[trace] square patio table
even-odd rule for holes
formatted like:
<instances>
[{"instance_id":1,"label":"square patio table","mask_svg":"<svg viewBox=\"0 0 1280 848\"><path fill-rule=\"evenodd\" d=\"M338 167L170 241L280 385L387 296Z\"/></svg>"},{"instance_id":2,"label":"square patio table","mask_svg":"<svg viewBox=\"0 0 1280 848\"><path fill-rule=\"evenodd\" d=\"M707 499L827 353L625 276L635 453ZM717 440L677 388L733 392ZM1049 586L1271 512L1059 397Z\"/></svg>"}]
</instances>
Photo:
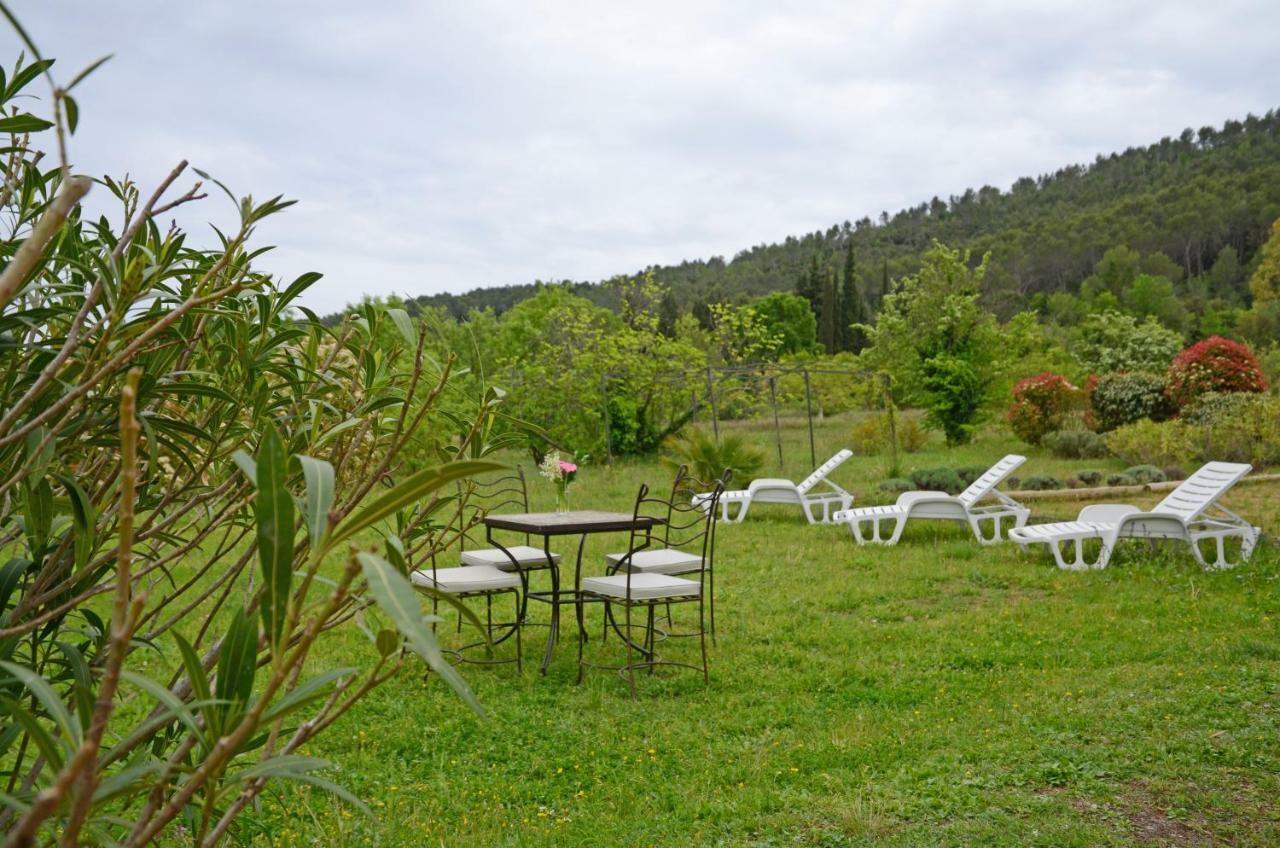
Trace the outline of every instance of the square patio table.
<instances>
[{"instance_id":1,"label":"square patio table","mask_svg":"<svg viewBox=\"0 0 1280 848\"><path fill-rule=\"evenodd\" d=\"M505 552L506 548L494 538L494 530L508 531L542 537L546 564L535 566L521 565L511 556L525 584L525 598L549 604L551 608L551 623L541 671L545 676L558 636L560 619L559 610L563 604L576 604L578 599L577 587L586 537L592 534L649 530L663 523L659 518L624 513L593 510L576 510L560 513L555 512L489 515L484 518L488 544ZM579 536L573 587L570 591L562 589L559 568L551 555L550 542L553 536ZM550 592L528 592L526 571L546 570L550 572L551 588ZM579 638L585 639L587 634L579 622Z\"/></svg>"}]
</instances>

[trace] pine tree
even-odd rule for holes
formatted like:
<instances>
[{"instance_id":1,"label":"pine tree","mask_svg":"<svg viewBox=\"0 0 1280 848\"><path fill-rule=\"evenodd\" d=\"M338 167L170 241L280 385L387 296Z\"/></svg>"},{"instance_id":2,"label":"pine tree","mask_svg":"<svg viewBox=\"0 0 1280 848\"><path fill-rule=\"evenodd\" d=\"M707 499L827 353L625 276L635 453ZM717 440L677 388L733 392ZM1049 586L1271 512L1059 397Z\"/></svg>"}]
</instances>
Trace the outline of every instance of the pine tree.
<instances>
[{"instance_id":1,"label":"pine tree","mask_svg":"<svg viewBox=\"0 0 1280 848\"><path fill-rule=\"evenodd\" d=\"M882 267L882 274L878 305L877 309L882 308L885 298L890 292L891 287L889 273L888 260L884 259Z\"/></svg>"},{"instance_id":2,"label":"pine tree","mask_svg":"<svg viewBox=\"0 0 1280 848\"><path fill-rule=\"evenodd\" d=\"M674 338L676 330L676 325L680 315L679 307L674 295L668 291L663 297L659 304L658 327L658 332L666 338Z\"/></svg>"}]
</instances>

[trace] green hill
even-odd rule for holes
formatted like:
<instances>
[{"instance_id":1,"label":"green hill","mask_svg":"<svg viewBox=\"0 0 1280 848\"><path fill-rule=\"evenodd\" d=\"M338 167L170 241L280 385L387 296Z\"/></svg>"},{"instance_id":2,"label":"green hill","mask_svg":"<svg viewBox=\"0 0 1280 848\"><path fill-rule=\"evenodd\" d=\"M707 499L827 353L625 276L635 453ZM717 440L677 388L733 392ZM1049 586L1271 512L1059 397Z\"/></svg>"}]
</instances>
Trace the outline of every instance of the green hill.
<instances>
[{"instance_id":1,"label":"green hill","mask_svg":"<svg viewBox=\"0 0 1280 848\"><path fill-rule=\"evenodd\" d=\"M1220 128L1190 129L1152 144L1096 158L1090 165L1069 165L1053 173L1019 179L1006 191L988 185L946 198L936 197L894 214L833 224L829 229L743 250L730 260L714 257L647 269L669 287L683 312L705 302L740 301L778 290L791 290L816 255L820 264L839 265L850 242L853 246L861 292L873 305L886 280L914 270L924 249L934 240L993 254L986 290L988 305L1005 315L1027 304L1034 295L1076 291L1107 249L1122 244L1145 254L1164 253L1187 278L1203 276L1223 249L1230 246L1241 266L1236 285L1266 237L1270 223L1280 215L1280 114L1272 110L1263 115L1228 121ZM442 308L458 318L475 309L491 308L499 314L534 293L539 282L419 297L416 304ZM603 305L614 306L617 298L610 285L569 281L575 292Z\"/></svg>"}]
</instances>

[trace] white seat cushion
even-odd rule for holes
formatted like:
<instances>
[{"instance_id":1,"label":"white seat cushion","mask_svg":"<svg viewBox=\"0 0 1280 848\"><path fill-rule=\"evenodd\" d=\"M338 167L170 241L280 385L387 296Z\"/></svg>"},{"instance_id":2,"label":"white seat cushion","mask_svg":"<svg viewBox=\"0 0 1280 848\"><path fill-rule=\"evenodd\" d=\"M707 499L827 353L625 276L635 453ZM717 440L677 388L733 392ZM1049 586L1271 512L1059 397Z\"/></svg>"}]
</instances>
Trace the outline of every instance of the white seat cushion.
<instances>
[{"instance_id":1,"label":"white seat cushion","mask_svg":"<svg viewBox=\"0 0 1280 848\"><path fill-rule=\"evenodd\" d=\"M681 574L701 570L703 566L701 556L678 549L663 548L642 550L633 554L621 570L634 573ZM606 559L611 567L617 567L627 557L627 553L606 554Z\"/></svg>"},{"instance_id":2,"label":"white seat cushion","mask_svg":"<svg viewBox=\"0 0 1280 848\"><path fill-rule=\"evenodd\" d=\"M507 548L507 552L497 548L463 551L459 559L464 566L492 566L504 571L513 571L517 570L510 557L514 557L520 568L544 568L548 565L545 551L528 545L512 545ZM559 554L552 553L552 559L557 565L561 558Z\"/></svg>"},{"instance_id":3,"label":"white seat cushion","mask_svg":"<svg viewBox=\"0 0 1280 848\"><path fill-rule=\"evenodd\" d=\"M492 566L479 565L437 569L433 573L430 569L414 571L411 575L412 582L416 585L434 589L442 593L457 594L520 588L521 584L518 575L502 571Z\"/></svg>"},{"instance_id":4,"label":"white seat cushion","mask_svg":"<svg viewBox=\"0 0 1280 848\"><path fill-rule=\"evenodd\" d=\"M696 596L700 594L701 584L696 581L667 575L647 573L636 573L629 576L623 574L601 577L584 578L581 583L582 591L613 598L627 599L627 582L630 578L631 596L632 600L651 600L669 598Z\"/></svg>"}]
</instances>

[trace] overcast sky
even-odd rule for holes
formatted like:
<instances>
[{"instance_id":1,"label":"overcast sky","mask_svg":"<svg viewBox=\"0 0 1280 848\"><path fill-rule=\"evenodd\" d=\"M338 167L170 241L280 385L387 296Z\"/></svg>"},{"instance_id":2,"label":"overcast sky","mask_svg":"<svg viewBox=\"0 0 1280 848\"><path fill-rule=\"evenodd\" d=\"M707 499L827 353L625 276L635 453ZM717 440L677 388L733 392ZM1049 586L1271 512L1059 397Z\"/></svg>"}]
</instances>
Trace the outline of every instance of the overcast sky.
<instances>
[{"instance_id":1,"label":"overcast sky","mask_svg":"<svg viewBox=\"0 0 1280 848\"><path fill-rule=\"evenodd\" d=\"M860 2L470 2L220 0L216 2L11 0L10 5L63 80L104 52L116 56L79 89L81 128L71 143L76 170L94 175L129 173L149 187L182 158L258 199L280 192L300 203L260 228L258 241L280 246L262 265L283 275L322 271L306 303L328 313L366 293L412 295L546 279L597 279L659 263L719 255L987 184L1007 188L1014 179L1280 105L1280 2ZM229 200L211 197L181 220L195 231L206 221L229 223ZM5 46L12 55L18 42L5 28Z\"/></svg>"}]
</instances>

